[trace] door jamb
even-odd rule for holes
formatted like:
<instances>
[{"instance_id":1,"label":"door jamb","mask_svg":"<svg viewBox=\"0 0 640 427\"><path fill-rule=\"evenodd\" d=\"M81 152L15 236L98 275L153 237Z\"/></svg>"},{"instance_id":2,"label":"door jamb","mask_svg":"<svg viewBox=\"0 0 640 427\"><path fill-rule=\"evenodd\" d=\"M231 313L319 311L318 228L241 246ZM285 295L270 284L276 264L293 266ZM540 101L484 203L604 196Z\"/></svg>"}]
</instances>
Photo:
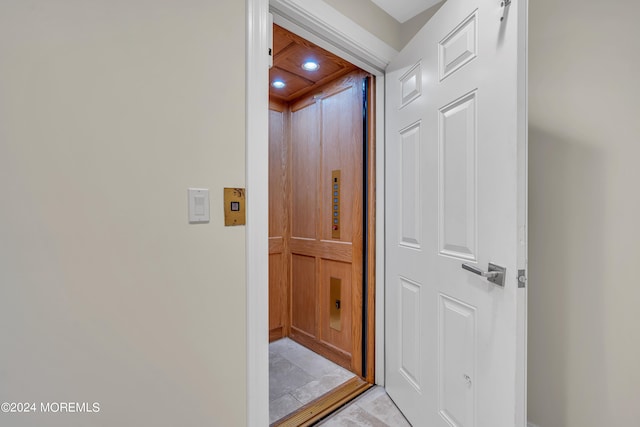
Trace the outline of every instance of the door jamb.
<instances>
[{"instance_id":1,"label":"door jamb","mask_svg":"<svg viewBox=\"0 0 640 427\"><path fill-rule=\"evenodd\" d=\"M275 22L333 53L337 54L376 76L376 245L376 295L379 302L384 301L384 130L384 68L398 52L323 2L312 0L246 0L246 115L245 122L247 210L246 246L246 316L247 356L246 388L247 426L265 426L268 419L268 329L264 327L268 322L268 219L264 214L268 209L268 72L268 20L269 3L276 14ZM375 310L376 325L375 340L375 375L377 384L384 385L384 303L377 303Z\"/></svg>"},{"instance_id":2,"label":"door jamb","mask_svg":"<svg viewBox=\"0 0 640 427\"><path fill-rule=\"evenodd\" d=\"M246 382L246 426L266 426L269 419L268 393L269 387L268 362L268 327L268 308L265 303L268 299L268 218L264 213L268 208L268 135L268 47L268 0L246 0L246 36L245 69L246 77L245 158L247 198L245 241L246 249Z\"/></svg>"}]
</instances>

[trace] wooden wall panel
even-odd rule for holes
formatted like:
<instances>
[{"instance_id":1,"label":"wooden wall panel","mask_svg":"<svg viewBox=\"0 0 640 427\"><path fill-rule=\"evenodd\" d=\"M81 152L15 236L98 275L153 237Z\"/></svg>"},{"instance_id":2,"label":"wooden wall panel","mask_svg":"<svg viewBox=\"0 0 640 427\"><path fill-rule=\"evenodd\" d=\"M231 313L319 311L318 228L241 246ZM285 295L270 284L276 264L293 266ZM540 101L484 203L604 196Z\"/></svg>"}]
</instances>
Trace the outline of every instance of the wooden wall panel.
<instances>
[{"instance_id":1,"label":"wooden wall panel","mask_svg":"<svg viewBox=\"0 0 640 427\"><path fill-rule=\"evenodd\" d=\"M269 329L270 341L284 337L285 329L285 316L287 312L287 308L288 304L286 298L286 293L281 292L285 285L285 272L283 266L283 262L284 254L279 253L269 255Z\"/></svg>"},{"instance_id":2,"label":"wooden wall panel","mask_svg":"<svg viewBox=\"0 0 640 427\"><path fill-rule=\"evenodd\" d=\"M363 144L361 98L361 78L352 77L343 82L322 98L322 190L321 206L322 212L322 238L326 240L332 240L332 187L331 176L333 170L341 170L341 224L340 241L349 242L362 237L354 235L354 227L362 223L362 184L363 166L362 162ZM359 212L360 218L352 217Z\"/></svg>"},{"instance_id":3,"label":"wooden wall panel","mask_svg":"<svg viewBox=\"0 0 640 427\"><path fill-rule=\"evenodd\" d=\"M292 259L292 328L304 333L312 337L317 336L316 324L317 298L317 287L316 258L312 257L293 254Z\"/></svg>"},{"instance_id":4,"label":"wooden wall panel","mask_svg":"<svg viewBox=\"0 0 640 427\"><path fill-rule=\"evenodd\" d=\"M338 262L326 260L322 260L321 265L319 309L319 339L327 345L336 347L351 355L352 349L352 330L353 322L351 310L352 302L352 267L351 263ZM330 298L330 288L331 278L341 279L340 309L338 310L340 315L341 325L340 331L330 325L330 316L331 308L336 302Z\"/></svg>"},{"instance_id":5,"label":"wooden wall panel","mask_svg":"<svg viewBox=\"0 0 640 427\"><path fill-rule=\"evenodd\" d=\"M285 214L285 205L284 200L286 191L285 184L286 148L285 147L285 112L270 109L269 114L269 223L269 237L284 236ZM277 107L272 105L272 109Z\"/></svg>"},{"instance_id":6,"label":"wooden wall panel","mask_svg":"<svg viewBox=\"0 0 640 427\"><path fill-rule=\"evenodd\" d=\"M313 336L309 328L302 335L294 322L291 337L326 357L358 374L362 374L363 240L363 137L362 96L363 72L354 72L320 88L317 92L291 103L292 147L292 210L293 232L289 242L291 252L294 257L303 255L314 258L316 267L314 304L315 310L307 309L306 316L315 315ZM345 327L340 331L331 328L329 316L330 305L330 278L337 276L342 279L343 295L341 304L341 319ZM341 170L340 239L332 239L333 213L333 170ZM295 293L307 290L296 275L295 266L292 280L293 313L300 309L296 305L299 298Z\"/></svg>"},{"instance_id":7,"label":"wooden wall panel","mask_svg":"<svg viewBox=\"0 0 640 427\"><path fill-rule=\"evenodd\" d=\"M269 341L277 340L288 335L289 318L289 271L288 244L289 220L287 207L289 199L287 185L288 143L288 110L287 105L271 101L269 115L269 268Z\"/></svg>"},{"instance_id":8,"label":"wooden wall panel","mask_svg":"<svg viewBox=\"0 0 640 427\"><path fill-rule=\"evenodd\" d=\"M370 375L362 371L363 257L363 208L365 199L363 177L364 144L363 139L362 90L365 73L358 71L342 77L287 105L274 100L270 101L270 220L270 340L288 336L359 375ZM333 203L332 173L335 169L341 171L341 234L339 240L332 237ZM331 278L341 279L342 285L340 317L342 328L331 327L330 314L333 303L330 293Z\"/></svg>"},{"instance_id":9,"label":"wooden wall panel","mask_svg":"<svg viewBox=\"0 0 640 427\"><path fill-rule=\"evenodd\" d=\"M291 147L292 157L291 161L292 205L291 213L292 223L292 237L316 239L317 203L317 192L320 150L320 138L319 133L318 110L316 104L311 104L297 110L292 109L291 118Z\"/></svg>"}]
</instances>

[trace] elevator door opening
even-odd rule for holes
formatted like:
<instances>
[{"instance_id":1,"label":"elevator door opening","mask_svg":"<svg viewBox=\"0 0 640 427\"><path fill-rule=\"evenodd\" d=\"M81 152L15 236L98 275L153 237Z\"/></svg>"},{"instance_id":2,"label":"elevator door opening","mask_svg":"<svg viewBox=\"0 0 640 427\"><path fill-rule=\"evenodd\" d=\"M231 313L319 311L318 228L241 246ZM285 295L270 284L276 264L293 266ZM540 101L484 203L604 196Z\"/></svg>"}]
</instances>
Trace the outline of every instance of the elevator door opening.
<instances>
[{"instance_id":1,"label":"elevator door opening","mask_svg":"<svg viewBox=\"0 0 640 427\"><path fill-rule=\"evenodd\" d=\"M374 116L371 98L374 82L370 75L351 64L278 26L274 26L273 54L274 66L270 72L269 143L269 339L281 348L287 346L283 339L291 340L351 372L362 384L373 383L374 243L374 203L373 124L369 118ZM279 376L272 373L270 382Z\"/></svg>"}]
</instances>

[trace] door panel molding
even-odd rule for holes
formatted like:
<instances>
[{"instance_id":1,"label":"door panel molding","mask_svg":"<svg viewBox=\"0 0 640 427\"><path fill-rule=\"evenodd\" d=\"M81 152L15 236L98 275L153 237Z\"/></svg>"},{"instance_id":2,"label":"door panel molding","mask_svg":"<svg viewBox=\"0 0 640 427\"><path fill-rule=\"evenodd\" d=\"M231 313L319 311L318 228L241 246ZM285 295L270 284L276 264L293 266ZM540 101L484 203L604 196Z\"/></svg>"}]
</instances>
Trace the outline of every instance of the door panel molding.
<instances>
[{"instance_id":1,"label":"door panel molding","mask_svg":"<svg viewBox=\"0 0 640 427\"><path fill-rule=\"evenodd\" d=\"M400 227L400 245L415 249L421 249L422 207L422 200L420 188L420 151L421 121L419 121L400 131L401 156L400 158L402 174L396 191L400 194L399 200L398 211L401 212L399 225Z\"/></svg>"},{"instance_id":2,"label":"door panel molding","mask_svg":"<svg viewBox=\"0 0 640 427\"><path fill-rule=\"evenodd\" d=\"M451 75L477 57L478 51L478 41L477 24L478 12L477 9L470 15L457 27L439 43L438 48L439 70L440 82Z\"/></svg>"},{"instance_id":3,"label":"door panel molding","mask_svg":"<svg viewBox=\"0 0 640 427\"><path fill-rule=\"evenodd\" d=\"M439 111L438 136L438 154L439 185L438 193L439 217L438 221L440 254L468 261L476 261L477 255L478 237L477 226L478 222L477 201L477 141L478 137L477 120L477 91L475 90L442 107Z\"/></svg>"},{"instance_id":4,"label":"door panel molding","mask_svg":"<svg viewBox=\"0 0 640 427\"><path fill-rule=\"evenodd\" d=\"M439 343L438 366L438 404L440 413L452 426L475 427L476 411L476 388L473 384L476 380L477 348L476 308L448 295L440 294L438 308L438 339ZM461 378L460 372L464 373Z\"/></svg>"},{"instance_id":5,"label":"door panel molding","mask_svg":"<svg viewBox=\"0 0 640 427\"><path fill-rule=\"evenodd\" d=\"M421 351L420 346L421 300L421 290L422 286L418 283L403 277L399 277L400 286L398 287L400 294L398 300L400 302L398 311L400 319L399 326L398 335L400 339L400 344L399 348L400 352L400 364L399 371L405 378L419 393L422 391L421 382Z\"/></svg>"},{"instance_id":6,"label":"door panel molding","mask_svg":"<svg viewBox=\"0 0 640 427\"><path fill-rule=\"evenodd\" d=\"M411 69L400 78L401 84L401 104L400 108L403 108L420 97L422 94L422 71L421 62L417 62Z\"/></svg>"}]
</instances>

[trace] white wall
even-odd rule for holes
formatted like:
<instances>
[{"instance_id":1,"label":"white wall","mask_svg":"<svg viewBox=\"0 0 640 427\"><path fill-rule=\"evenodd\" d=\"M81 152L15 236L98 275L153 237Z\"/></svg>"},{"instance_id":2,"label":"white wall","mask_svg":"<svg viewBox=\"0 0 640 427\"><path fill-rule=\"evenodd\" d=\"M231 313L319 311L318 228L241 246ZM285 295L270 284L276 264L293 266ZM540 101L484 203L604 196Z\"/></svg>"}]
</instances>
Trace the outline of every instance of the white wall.
<instances>
[{"instance_id":1,"label":"white wall","mask_svg":"<svg viewBox=\"0 0 640 427\"><path fill-rule=\"evenodd\" d=\"M529 350L529 419L540 427L640 426L640 368L640 281L638 271L640 260L640 166L640 83L640 31L636 21L640 11L640 2L633 0L611 2L575 0L531 0L530 5L530 229Z\"/></svg>"},{"instance_id":2,"label":"white wall","mask_svg":"<svg viewBox=\"0 0 640 427\"><path fill-rule=\"evenodd\" d=\"M246 418L245 228L224 228L221 188L245 185L244 98L245 7L243 1L173 0L1 0L0 13L0 402L100 402L99 414L0 414L0 425L95 426L242 426ZM212 220L206 225L187 224L187 190L189 186L210 187Z\"/></svg>"}]
</instances>

